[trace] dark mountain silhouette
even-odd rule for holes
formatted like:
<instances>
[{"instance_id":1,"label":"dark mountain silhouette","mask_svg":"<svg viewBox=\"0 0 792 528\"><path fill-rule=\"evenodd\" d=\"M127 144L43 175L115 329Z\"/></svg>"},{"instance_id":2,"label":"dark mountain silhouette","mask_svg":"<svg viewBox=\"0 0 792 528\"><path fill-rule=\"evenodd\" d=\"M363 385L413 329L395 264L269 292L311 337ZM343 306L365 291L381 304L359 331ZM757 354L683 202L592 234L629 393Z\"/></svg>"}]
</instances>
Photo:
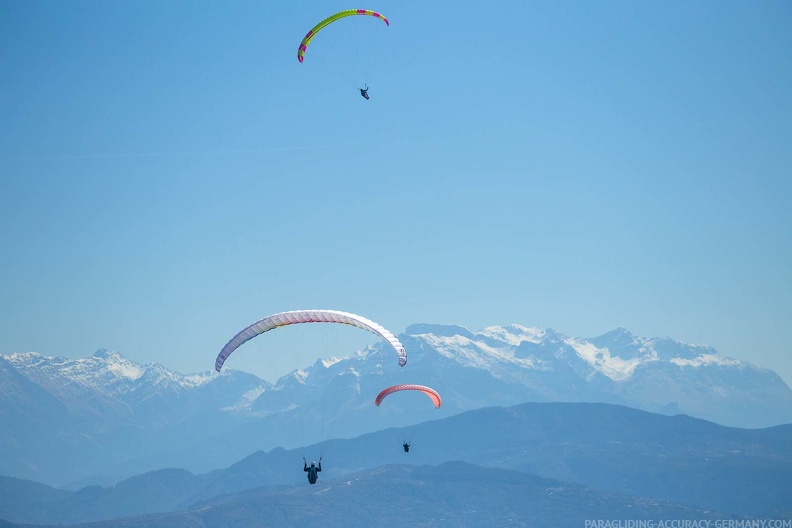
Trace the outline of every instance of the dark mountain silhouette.
<instances>
[{"instance_id":1,"label":"dark mountain silhouette","mask_svg":"<svg viewBox=\"0 0 792 528\"><path fill-rule=\"evenodd\" d=\"M198 475L182 470L171 469L145 473L106 488L94 486L72 493L17 479L0 478L0 508L0 519L37 524L72 523L132 516L146 513L181 511L197 503L225 495L243 493L262 486L307 486L300 457L307 455L309 460L325 455L320 483L343 480L349 475L363 475L383 466L404 464L435 465L455 461L518 472L599 489L604 493L636 496L730 514L778 518L792 516L792 425L756 430L731 428L684 416L665 416L609 404L531 403L505 408L485 408L405 428L389 429L346 440L340 439L298 450L275 449L266 453L259 451L225 469ZM408 455L402 451L401 441L411 438L413 447Z\"/></svg>"},{"instance_id":2,"label":"dark mountain silhouette","mask_svg":"<svg viewBox=\"0 0 792 528\"><path fill-rule=\"evenodd\" d=\"M707 510L651 499L621 495L517 472L455 462L434 466L389 465L335 479L320 480L317 485L260 487L199 502L180 512L157 514L79 525L92 528L224 528L230 526L245 528L322 526L326 528L414 527L428 526L461 527L501 526L579 528L588 520L645 519L653 521L679 519L712 520L737 518Z\"/></svg>"}]
</instances>

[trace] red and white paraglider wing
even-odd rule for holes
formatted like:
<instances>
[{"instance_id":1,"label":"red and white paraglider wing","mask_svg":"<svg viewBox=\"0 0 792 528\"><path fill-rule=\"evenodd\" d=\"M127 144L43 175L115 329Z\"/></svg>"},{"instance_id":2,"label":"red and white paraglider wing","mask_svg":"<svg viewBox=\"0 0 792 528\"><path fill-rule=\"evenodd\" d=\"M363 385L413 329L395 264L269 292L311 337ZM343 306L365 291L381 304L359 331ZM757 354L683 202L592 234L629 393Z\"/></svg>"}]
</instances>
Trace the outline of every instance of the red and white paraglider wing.
<instances>
[{"instance_id":1,"label":"red and white paraglider wing","mask_svg":"<svg viewBox=\"0 0 792 528\"><path fill-rule=\"evenodd\" d=\"M426 386L411 384L402 384L387 388L380 392L375 401L375 405L378 406L381 404L385 397L396 392L407 390L415 391L419 391L425 394L429 397L436 408L440 408L442 401L440 395L434 390Z\"/></svg>"}]
</instances>

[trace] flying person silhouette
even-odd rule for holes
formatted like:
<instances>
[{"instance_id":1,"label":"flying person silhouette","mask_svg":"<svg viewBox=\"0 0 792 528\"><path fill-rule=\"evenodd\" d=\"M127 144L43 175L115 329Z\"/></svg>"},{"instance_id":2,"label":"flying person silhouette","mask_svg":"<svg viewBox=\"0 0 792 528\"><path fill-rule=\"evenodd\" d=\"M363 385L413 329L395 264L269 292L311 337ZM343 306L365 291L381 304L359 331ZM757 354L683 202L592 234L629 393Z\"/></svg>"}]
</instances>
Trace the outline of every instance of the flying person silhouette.
<instances>
[{"instance_id":1,"label":"flying person silhouette","mask_svg":"<svg viewBox=\"0 0 792 528\"><path fill-rule=\"evenodd\" d=\"M304 464L304 472L307 472L307 478L310 484L312 485L316 483L318 478L318 472L322 471L321 463L322 459L320 456L318 467L314 461L312 461L310 467L308 466L305 458L303 456Z\"/></svg>"}]
</instances>

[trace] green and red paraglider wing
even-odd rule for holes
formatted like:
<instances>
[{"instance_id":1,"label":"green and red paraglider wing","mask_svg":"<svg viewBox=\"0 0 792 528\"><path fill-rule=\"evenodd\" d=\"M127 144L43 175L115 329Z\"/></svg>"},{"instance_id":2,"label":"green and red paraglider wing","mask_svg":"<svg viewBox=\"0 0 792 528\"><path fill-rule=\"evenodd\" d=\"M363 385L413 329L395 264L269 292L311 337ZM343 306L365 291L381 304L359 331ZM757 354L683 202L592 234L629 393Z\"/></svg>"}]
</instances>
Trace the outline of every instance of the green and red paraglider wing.
<instances>
[{"instance_id":1,"label":"green and red paraglider wing","mask_svg":"<svg viewBox=\"0 0 792 528\"><path fill-rule=\"evenodd\" d=\"M371 10L359 9L352 9L339 12L321 21L310 30L303 39L300 44L297 55L299 62L303 62L305 53L308 45L319 31L328 25L338 20L346 17L359 15L370 16L381 19L389 27L389 20L379 13Z\"/></svg>"}]
</instances>

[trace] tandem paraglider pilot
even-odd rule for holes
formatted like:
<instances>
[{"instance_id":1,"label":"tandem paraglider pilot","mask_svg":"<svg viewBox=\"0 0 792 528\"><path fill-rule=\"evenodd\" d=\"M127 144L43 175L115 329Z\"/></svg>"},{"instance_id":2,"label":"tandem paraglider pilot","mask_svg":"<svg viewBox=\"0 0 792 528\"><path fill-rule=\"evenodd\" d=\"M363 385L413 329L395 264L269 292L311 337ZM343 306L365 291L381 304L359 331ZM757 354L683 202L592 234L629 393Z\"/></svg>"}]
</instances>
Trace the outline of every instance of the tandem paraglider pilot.
<instances>
[{"instance_id":1,"label":"tandem paraglider pilot","mask_svg":"<svg viewBox=\"0 0 792 528\"><path fill-rule=\"evenodd\" d=\"M307 478L310 484L312 485L316 483L318 478L318 472L322 471L321 463L322 459L320 456L318 467L314 461L311 462L310 467L308 466L305 458L303 458L304 462L304 472L307 472Z\"/></svg>"}]
</instances>

